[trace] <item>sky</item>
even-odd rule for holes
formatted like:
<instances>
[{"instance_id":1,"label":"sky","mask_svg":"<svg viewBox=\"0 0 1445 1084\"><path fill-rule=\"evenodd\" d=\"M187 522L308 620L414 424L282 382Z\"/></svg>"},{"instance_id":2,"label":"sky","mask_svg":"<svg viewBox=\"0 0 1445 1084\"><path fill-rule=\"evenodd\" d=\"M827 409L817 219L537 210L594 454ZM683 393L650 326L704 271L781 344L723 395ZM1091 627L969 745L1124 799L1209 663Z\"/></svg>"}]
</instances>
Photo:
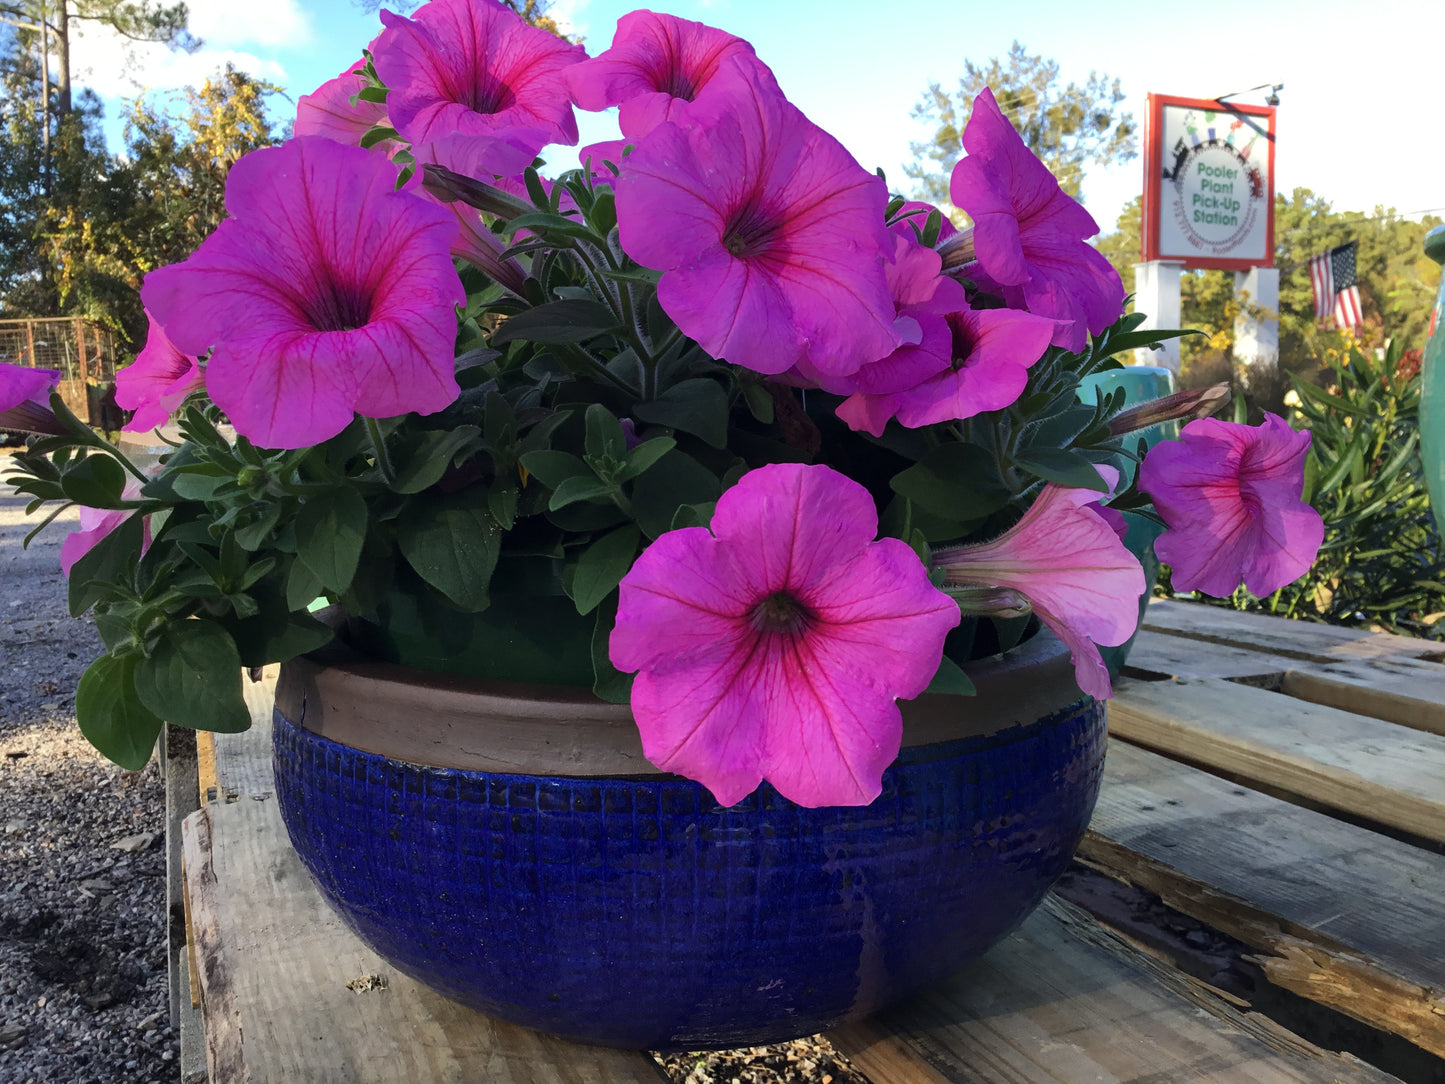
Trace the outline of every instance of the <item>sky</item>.
<instances>
[{"instance_id":1,"label":"sky","mask_svg":"<svg viewBox=\"0 0 1445 1084\"><path fill-rule=\"evenodd\" d=\"M1118 78L1141 129L1148 92L1209 99L1266 84L1282 84L1277 125L1276 191L1306 186L1344 212L1387 207L1409 215L1445 209L1445 95L1429 53L1445 39L1445 5L1438 0L1374 0L1370 3L1284 0L1216 0L1208 5L1086 0L917 0L901 6L857 0L659 0L654 9L717 26L752 42L791 100L870 169L882 167L896 191L907 191L911 143L928 139L928 128L908 115L932 80L954 88L968 58L979 64L1007 53L1012 42L1058 62L1063 81L1084 81L1092 69ZM227 62L284 87L293 101L352 64L381 24L348 0L189 0L192 32L206 43L193 55L149 45L132 50L94 30L75 44L76 79L106 99L108 144L120 150L122 100L143 92L162 101L178 88L200 82ZM1106 233L1112 230L1120 209L1142 189L1142 164L1137 160L1108 169L1091 167L1084 182L1084 202ZM596 55L610 44L616 18L634 6L607 0L554 0L551 13ZM606 114L580 114L583 144L615 134L615 123ZM553 147L543 154L557 170L576 165L575 153ZM1260 104L1268 90L1239 95L1239 102Z\"/></svg>"}]
</instances>

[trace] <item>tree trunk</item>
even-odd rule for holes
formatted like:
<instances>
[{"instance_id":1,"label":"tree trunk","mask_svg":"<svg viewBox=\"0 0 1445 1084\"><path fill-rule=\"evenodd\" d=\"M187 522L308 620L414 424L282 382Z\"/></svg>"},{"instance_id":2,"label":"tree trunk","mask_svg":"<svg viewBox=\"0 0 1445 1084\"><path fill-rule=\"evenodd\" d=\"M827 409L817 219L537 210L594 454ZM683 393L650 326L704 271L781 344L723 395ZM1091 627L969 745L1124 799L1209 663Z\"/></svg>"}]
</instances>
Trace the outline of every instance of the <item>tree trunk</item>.
<instances>
[{"instance_id":1,"label":"tree trunk","mask_svg":"<svg viewBox=\"0 0 1445 1084\"><path fill-rule=\"evenodd\" d=\"M57 118L62 121L70 114L72 107L70 52L68 29L68 0L58 0L56 15L58 78L57 83Z\"/></svg>"}]
</instances>

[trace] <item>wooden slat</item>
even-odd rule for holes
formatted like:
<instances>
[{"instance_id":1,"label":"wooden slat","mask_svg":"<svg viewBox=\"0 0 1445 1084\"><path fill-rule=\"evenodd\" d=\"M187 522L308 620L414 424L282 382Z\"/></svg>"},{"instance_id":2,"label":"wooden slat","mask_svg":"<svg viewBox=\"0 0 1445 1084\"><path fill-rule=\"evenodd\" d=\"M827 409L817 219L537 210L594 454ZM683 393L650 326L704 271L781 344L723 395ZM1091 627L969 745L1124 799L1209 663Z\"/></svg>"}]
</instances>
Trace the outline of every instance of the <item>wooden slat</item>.
<instances>
[{"instance_id":1,"label":"wooden slat","mask_svg":"<svg viewBox=\"0 0 1445 1084\"><path fill-rule=\"evenodd\" d=\"M1369 821L1445 843L1445 739L1330 707L1303 702L1278 693L1215 679L1158 682L1121 682L1109 711L1110 734L1139 744Z\"/></svg>"},{"instance_id":2,"label":"wooden slat","mask_svg":"<svg viewBox=\"0 0 1445 1084\"><path fill-rule=\"evenodd\" d=\"M1130 650L1125 669L1127 675L1148 680L1179 678L1219 677L1270 687L1277 687L1286 671L1301 664L1299 660L1264 652L1146 629L1141 630Z\"/></svg>"},{"instance_id":3,"label":"wooden slat","mask_svg":"<svg viewBox=\"0 0 1445 1084\"><path fill-rule=\"evenodd\" d=\"M1368 664L1344 663L1321 666L1304 665L1285 674L1279 689L1289 695L1445 736L1445 665L1429 661L1387 659Z\"/></svg>"},{"instance_id":4,"label":"wooden slat","mask_svg":"<svg viewBox=\"0 0 1445 1084\"><path fill-rule=\"evenodd\" d=\"M1021 928L963 974L934 991L862 1025L831 1032L829 1038L877 1084L1035 1084L1093 1082L1104 1084L1157 1084L1196 1080L1250 1084L1395 1082L1395 1078L1353 1058L1320 1050L1258 1015L1242 1012L1194 981L1112 936L1081 910L1052 896Z\"/></svg>"},{"instance_id":5,"label":"wooden slat","mask_svg":"<svg viewBox=\"0 0 1445 1084\"><path fill-rule=\"evenodd\" d=\"M1272 653L1286 657L1321 662L1391 658L1445 658L1445 648L1437 642L1303 621L1285 621L1268 615L1236 611L1200 603L1157 600L1148 606L1142 624L1144 629Z\"/></svg>"},{"instance_id":6,"label":"wooden slat","mask_svg":"<svg viewBox=\"0 0 1445 1084\"><path fill-rule=\"evenodd\" d=\"M435 994L395 970L360 942L327 906L287 842L274 799L213 803L188 820L188 874L197 935L208 1050L212 1052L212 1084L322 1080L391 1084L400 1081L486 1081L490 1084L657 1084L667 1078L647 1054L582 1046L483 1016ZM347 984L371 975L370 989L349 989Z\"/></svg>"},{"instance_id":7,"label":"wooden slat","mask_svg":"<svg viewBox=\"0 0 1445 1084\"><path fill-rule=\"evenodd\" d=\"M1445 1053L1445 857L1239 786L1117 740L1108 749L1104 786L1080 856L1113 876L1153 892L1169 905L1261 951L1257 961L1273 983L1409 1039L1438 1056Z\"/></svg>"}]
</instances>

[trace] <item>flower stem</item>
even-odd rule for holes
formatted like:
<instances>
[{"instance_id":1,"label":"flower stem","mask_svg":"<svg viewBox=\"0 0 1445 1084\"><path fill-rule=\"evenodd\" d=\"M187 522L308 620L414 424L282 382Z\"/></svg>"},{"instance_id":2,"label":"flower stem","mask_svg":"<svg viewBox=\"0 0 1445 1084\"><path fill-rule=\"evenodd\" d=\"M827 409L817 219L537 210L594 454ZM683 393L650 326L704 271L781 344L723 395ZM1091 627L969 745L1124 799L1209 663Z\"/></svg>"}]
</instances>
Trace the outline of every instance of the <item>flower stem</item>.
<instances>
[{"instance_id":1,"label":"flower stem","mask_svg":"<svg viewBox=\"0 0 1445 1084\"><path fill-rule=\"evenodd\" d=\"M392 485L396 479L395 471L385 444L385 438L376 419L367 416L364 420L375 452L377 466L388 486Z\"/></svg>"}]
</instances>

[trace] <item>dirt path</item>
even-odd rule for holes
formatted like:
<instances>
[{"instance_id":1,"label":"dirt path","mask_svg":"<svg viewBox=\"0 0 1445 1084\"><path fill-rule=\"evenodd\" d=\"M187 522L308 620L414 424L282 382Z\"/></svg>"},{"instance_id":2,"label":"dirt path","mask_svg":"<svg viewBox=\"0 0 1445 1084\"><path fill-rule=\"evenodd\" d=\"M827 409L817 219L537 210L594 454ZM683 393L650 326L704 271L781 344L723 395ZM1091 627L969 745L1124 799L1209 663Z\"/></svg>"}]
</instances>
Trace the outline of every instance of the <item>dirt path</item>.
<instances>
[{"instance_id":1,"label":"dirt path","mask_svg":"<svg viewBox=\"0 0 1445 1084\"><path fill-rule=\"evenodd\" d=\"M95 753L75 726L74 697L77 680L102 647L90 620L72 620L66 610L66 582L59 569L60 544L77 517L73 510L24 549L21 541L37 521L25 518L25 501L6 486L0 488L0 1084L15 1082L166 1082L179 1080L176 1039L168 1023L165 936L164 792L154 762L143 773L125 773ZM9 473L10 452L0 449L0 478Z\"/></svg>"}]
</instances>

